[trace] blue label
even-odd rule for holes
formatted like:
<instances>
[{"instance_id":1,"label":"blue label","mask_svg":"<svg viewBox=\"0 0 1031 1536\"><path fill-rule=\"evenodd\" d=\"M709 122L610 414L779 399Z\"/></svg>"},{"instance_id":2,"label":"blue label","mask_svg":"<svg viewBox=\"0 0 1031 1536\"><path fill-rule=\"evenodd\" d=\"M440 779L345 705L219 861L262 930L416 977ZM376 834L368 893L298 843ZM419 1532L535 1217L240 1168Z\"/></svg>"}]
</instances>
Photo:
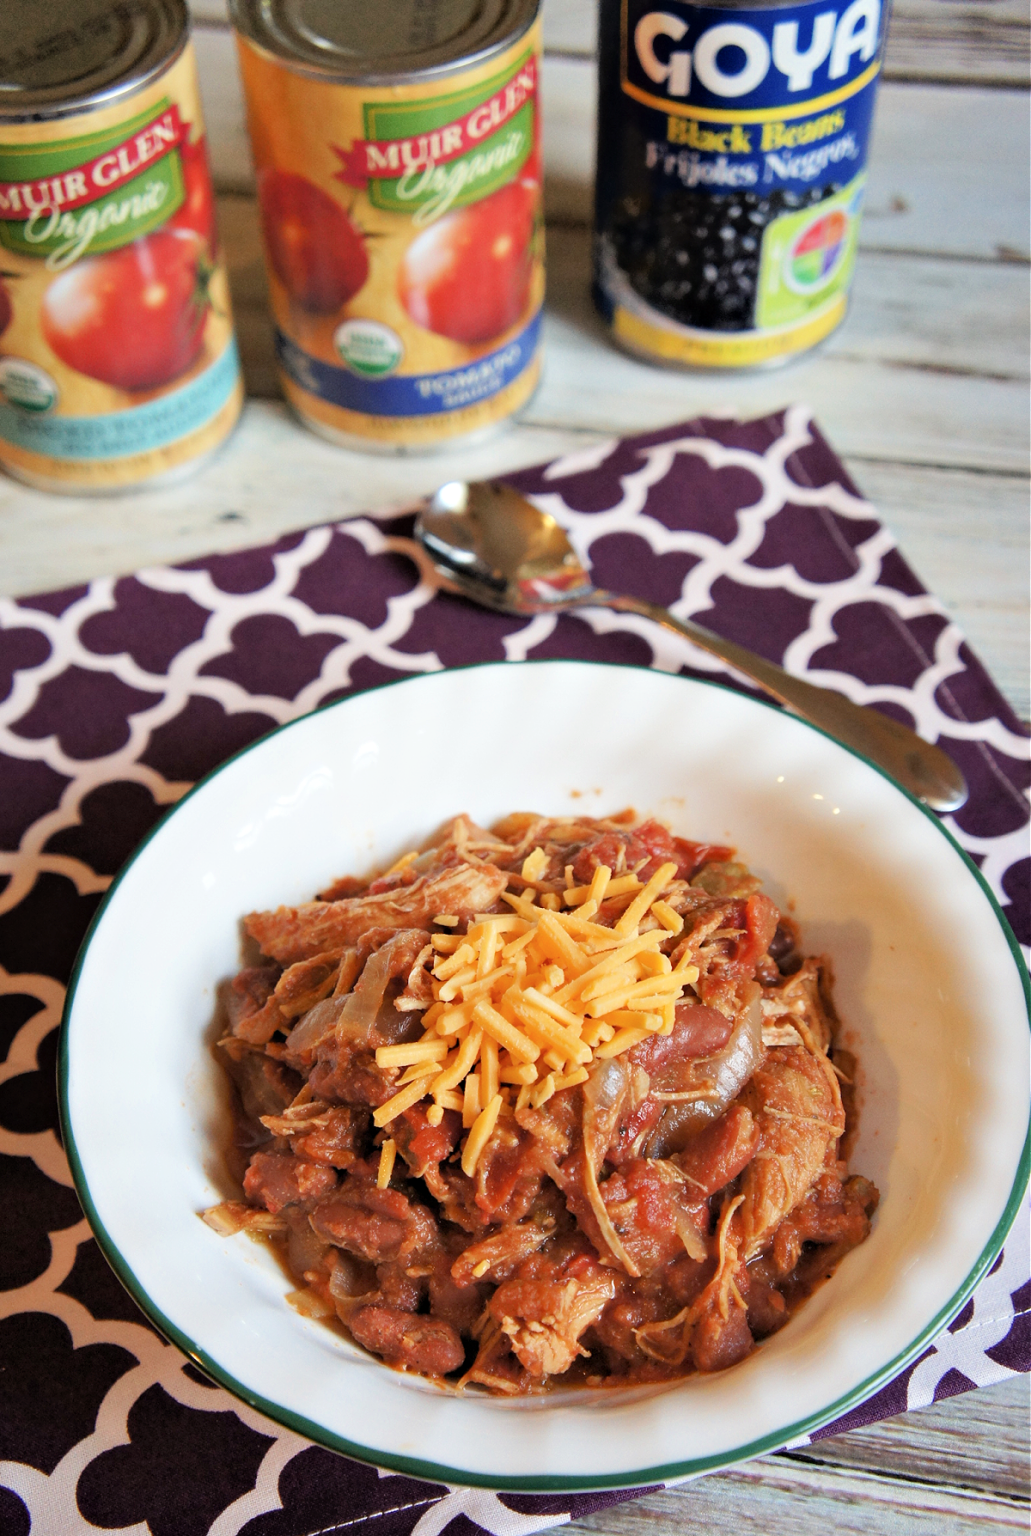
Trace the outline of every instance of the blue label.
<instances>
[{"instance_id":1,"label":"blue label","mask_svg":"<svg viewBox=\"0 0 1031 1536\"><path fill-rule=\"evenodd\" d=\"M118 459L166 447L209 424L229 399L239 378L239 360L235 339L231 339L224 351L208 369L179 389L135 407L102 415L80 417L40 414L0 401L0 439L26 450L60 460L91 461Z\"/></svg>"},{"instance_id":2,"label":"blue label","mask_svg":"<svg viewBox=\"0 0 1031 1536\"><path fill-rule=\"evenodd\" d=\"M391 417L414 417L458 410L491 398L515 380L531 363L537 351L542 316L539 310L522 332L500 348L457 369L428 374L398 375L374 379L311 356L277 329L276 346L278 360L286 375L300 388L332 404L358 413Z\"/></svg>"},{"instance_id":3,"label":"blue label","mask_svg":"<svg viewBox=\"0 0 1031 1536\"><path fill-rule=\"evenodd\" d=\"M877 77L880 70L887 10L880 0L851 0L848 4L814 0L807 4L743 9L693 5L680 0L665 0L660 9L644 0L620 0L619 90L643 137L644 167L660 185L709 188L713 193L783 189L799 192L831 182L848 183L865 165ZM615 111L614 102L602 100L602 112Z\"/></svg>"}]
</instances>

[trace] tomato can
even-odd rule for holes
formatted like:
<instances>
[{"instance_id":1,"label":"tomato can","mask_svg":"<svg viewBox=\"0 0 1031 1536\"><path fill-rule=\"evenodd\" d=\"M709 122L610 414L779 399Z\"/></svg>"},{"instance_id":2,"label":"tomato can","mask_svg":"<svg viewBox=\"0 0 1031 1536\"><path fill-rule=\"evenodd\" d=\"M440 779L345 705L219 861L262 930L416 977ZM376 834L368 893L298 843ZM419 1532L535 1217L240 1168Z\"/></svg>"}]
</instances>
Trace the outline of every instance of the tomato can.
<instances>
[{"instance_id":1,"label":"tomato can","mask_svg":"<svg viewBox=\"0 0 1031 1536\"><path fill-rule=\"evenodd\" d=\"M680 0L600 0L600 71L594 283L595 302L621 346L653 362L706 369L755 368L783 363L822 342L844 319L855 261L873 109L883 54L889 0L808 0L766 4Z\"/></svg>"},{"instance_id":2,"label":"tomato can","mask_svg":"<svg viewBox=\"0 0 1031 1536\"><path fill-rule=\"evenodd\" d=\"M306 426L340 443L388 451L418 451L478 435L506 420L528 400L538 382L544 281L539 96L541 46L538 0L397 0L389 5L327 4L322 0L233 0L282 385L288 401Z\"/></svg>"},{"instance_id":3,"label":"tomato can","mask_svg":"<svg viewBox=\"0 0 1031 1536\"><path fill-rule=\"evenodd\" d=\"M0 66L0 461L9 473L41 488L71 492L106 492L174 478L197 465L223 442L239 418L243 394L226 277L218 254L205 134L184 0L6 0Z\"/></svg>"}]
</instances>

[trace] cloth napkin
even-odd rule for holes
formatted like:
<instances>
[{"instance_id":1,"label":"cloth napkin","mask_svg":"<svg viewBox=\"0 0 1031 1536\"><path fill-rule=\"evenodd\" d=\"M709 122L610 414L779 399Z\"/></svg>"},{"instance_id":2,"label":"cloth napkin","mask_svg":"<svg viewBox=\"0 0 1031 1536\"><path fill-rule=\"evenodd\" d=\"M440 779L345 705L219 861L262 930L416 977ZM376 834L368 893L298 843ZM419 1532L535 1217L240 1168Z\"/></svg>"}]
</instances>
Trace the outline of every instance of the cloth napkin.
<instances>
[{"instance_id":1,"label":"cloth napkin","mask_svg":"<svg viewBox=\"0 0 1031 1536\"><path fill-rule=\"evenodd\" d=\"M64 987L80 940L107 884L142 836L200 775L278 723L391 678L486 659L580 657L710 676L743 687L720 663L642 620L600 610L527 620L486 613L436 589L412 537L411 516L375 515L291 534L273 544L15 601L0 599L0 1112L3 1241L0 1245L0 1529L9 1534L143 1527L158 1536L436 1536L440 1531L525 1536L631 1495L521 1496L441 1486L375 1470L304 1442L215 1388L143 1318L100 1256L77 1202L59 1139L53 1072ZM972 787L968 804L944 820L982 870L1020 941L1029 943L1028 736L938 602L924 590L801 406L758 421L699 420L629 440L607 442L510 478L562 521L600 583L665 603L805 675L904 718L955 755ZM990 1276L922 1358L862 1406L819 1433L831 1434L1031 1369L1026 1211Z\"/></svg>"}]
</instances>

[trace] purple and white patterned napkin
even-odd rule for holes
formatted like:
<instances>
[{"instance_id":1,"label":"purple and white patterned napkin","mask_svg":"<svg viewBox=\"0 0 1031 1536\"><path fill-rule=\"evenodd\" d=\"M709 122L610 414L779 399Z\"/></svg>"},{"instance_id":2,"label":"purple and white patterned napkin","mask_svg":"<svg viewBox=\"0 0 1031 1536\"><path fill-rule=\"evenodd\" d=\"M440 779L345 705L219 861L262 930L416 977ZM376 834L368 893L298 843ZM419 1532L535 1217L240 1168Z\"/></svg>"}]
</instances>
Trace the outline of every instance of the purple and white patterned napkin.
<instances>
[{"instance_id":1,"label":"purple and white patterned napkin","mask_svg":"<svg viewBox=\"0 0 1031 1536\"><path fill-rule=\"evenodd\" d=\"M0 1052L0 1166L5 1235L0 1247L0 1528L6 1533L150 1530L154 1536L435 1536L445 1530L527 1536L630 1494L530 1496L445 1487L371 1469L300 1440L213 1386L146 1322L105 1264L81 1214L59 1139L53 1068L64 987L83 934L107 884L144 834L199 776L272 727L327 702L393 678L481 660L574 656L736 681L719 662L643 620L599 610L525 620L487 613L434 589L406 516L371 516L287 535L275 544L16 601L0 599ZM510 478L562 521L599 582L667 605L814 679L907 720L957 758L972 790L968 804L944 820L981 869L1021 943L1029 944L1028 736L938 602L920 584L801 406L755 422L700 420L587 450ZM824 1435L1031 1370L1027 1207L1003 1254L960 1315L916 1364Z\"/></svg>"}]
</instances>

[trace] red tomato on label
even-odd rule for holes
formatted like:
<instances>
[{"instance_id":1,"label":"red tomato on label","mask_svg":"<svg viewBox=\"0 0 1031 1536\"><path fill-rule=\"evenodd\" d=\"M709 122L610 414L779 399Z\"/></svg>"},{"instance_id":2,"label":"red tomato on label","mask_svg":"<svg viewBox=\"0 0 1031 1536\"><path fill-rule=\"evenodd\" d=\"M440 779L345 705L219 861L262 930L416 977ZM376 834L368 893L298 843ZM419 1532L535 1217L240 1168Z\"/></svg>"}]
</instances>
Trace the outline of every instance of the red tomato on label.
<instances>
[{"instance_id":1,"label":"red tomato on label","mask_svg":"<svg viewBox=\"0 0 1031 1536\"><path fill-rule=\"evenodd\" d=\"M184 142L179 147L185 192L184 203L168 221L166 228L191 229L207 241L210 250L214 252L216 244L216 229L213 191L207 157L205 136L201 136L195 143Z\"/></svg>"},{"instance_id":2,"label":"red tomato on label","mask_svg":"<svg viewBox=\"0 0 1031 1536\"><path fill-rule=\"evenodd\" d=\"M200 353L209 305L207 290L208 270L203 239L192 230L165 228L110 253L82 259L54 280L44 294L41 309L43 335L55 354L70 367L100 381L125 390L153 389L168 383L189 369Z\"/></svg>"},{"instance_id":3,"label":"red tomato on label","mask_svg":"<svg viewBox=\"0 0 1031 1536\"><path fill-rule=\"evenodd\" d=\"M259 196L262 226L267 254L274 271L294 301L304 309L317 314L336 313L365 284L369 267L365 242L343 208L321 188L300 175L273 170L260 177Z\"/></svg>"},{"instance_id":4,"label":"red tomato on label","mask_svg":"<svg viewBox=\"0 0 1031 1536\"><path fill-rule=\"evenodd\" d=\"M524 178L508 184L481 201L447 215L420 234L403 256L398 279L400 300L413 320L428 330L467 345L477 345L500 335L518 321L526 303L532 271L532 240L538 188L533 178Z\"/></svg>"}]
</instances>

